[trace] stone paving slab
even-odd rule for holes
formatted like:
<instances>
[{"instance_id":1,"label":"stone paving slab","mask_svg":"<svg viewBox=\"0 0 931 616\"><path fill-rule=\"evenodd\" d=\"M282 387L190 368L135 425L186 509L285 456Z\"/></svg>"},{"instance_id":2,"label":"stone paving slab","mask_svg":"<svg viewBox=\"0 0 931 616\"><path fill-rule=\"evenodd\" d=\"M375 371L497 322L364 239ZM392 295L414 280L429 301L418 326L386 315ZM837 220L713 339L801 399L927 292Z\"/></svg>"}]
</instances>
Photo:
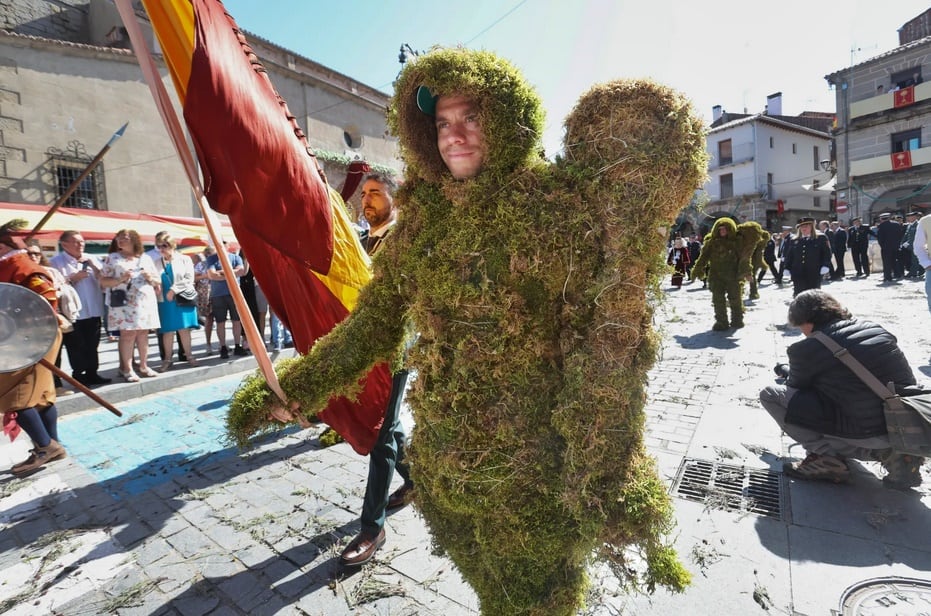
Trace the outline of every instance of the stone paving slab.
<instances>
[{"instance_id":1,"label":"stone paving slab","mask_svg":"<svg viewBox=\"0 0 931 616\"><path fill-rule=\"evenodd\" d=\"M301 432L291 428L242 457L222 439L226 400L241 378L239 374L208 383L172 390L124 404L122 419L100 410L72 413L61 419L62 440L70 452L67 459L30 478L1 485L11 494L0 501L0 536L15 536L16 545L33 546L55 531L52 513L61 502L81 502L93 513L88 522L104 530L117 552L145 572L145 604L155 606L148 613L306 613L299 607L308 596L323 595L312 602L319 613L343 613L365 589L357 590L363 578L353 575L342 581L333 558L358 530L358 511L367 470L366 461L342 444L321 452L315 436L323 427ZM68 604L74 591L84 597L84 606L73 613L102 605L100 583L79 578L72 585L54 586L42 597L58 596L56 606ZM424 554L429 553L428 535L411 507L401 512L409 528L405 531ZM455 602L432 589L417 600L438 613L449 613ZM424 557L404 565L434 585L452 569L434 563L430 579L422 572ZM3 463L25 457L25 440L0 447ZM408 582L412 579L390 567L390 557L401 548L388 546L375 562ZM377 601L392 606L414 604L409 592ZM14 597L15 582L2 579L0 601ZM91 476L72 489L59 478L64 474ZM113 566L109 592L119 596L121 579ZM10 575L21 574L25 565L11 558ZM450 588L462 590L462 581L455 573ZM394 536L394 515L387 526ZM20 559L30 555L17 549Z\"/></svg>"},{"instance_id":2,"label":"stone paving slab","mask_svg":"<svg viewBox=\"0 0 931 616\"><path fill-rule=\"evenodd\" d=\"M792 546L792 580L795 612L802 614L829 614L838 609L841 596L845 590L859 582L873 578L897 576L924 579L927 583L931 562L927 551L918 551L900 547L891 549L881 541L872 541L810 528L793 526L789 528L789 539ZM915 605L906 610L898 608L888 611L879 604L874 604L861 614L920 614L927 611L927 601L922 605Z\"/></svg>"},{"instance_id":3,"label":"stone paving slab","mask_svg":"<svg viewBox=\"0 0 931 616\"><path fill-rule=\"evenodd\" d=\"M626 598L624 614L681 614L691 616L718 616L722 614L790 614L792 580L790 575L789 542L785 525L777 521L752 515L741 516L707 507L699 502L677 501L677 527L675 544L680 556L693 573L693 584L684 594L676 594L661 590L650 596L635 596Z\"/></svg>"}]
</instances>

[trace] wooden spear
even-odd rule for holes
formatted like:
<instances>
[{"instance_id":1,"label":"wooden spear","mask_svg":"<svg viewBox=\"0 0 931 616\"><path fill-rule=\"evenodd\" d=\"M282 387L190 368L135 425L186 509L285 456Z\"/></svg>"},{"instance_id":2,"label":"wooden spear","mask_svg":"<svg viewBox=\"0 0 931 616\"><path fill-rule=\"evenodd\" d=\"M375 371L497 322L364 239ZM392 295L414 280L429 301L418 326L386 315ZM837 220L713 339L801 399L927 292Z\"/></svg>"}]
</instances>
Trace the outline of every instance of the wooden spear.
<instances>
[{"instance_id":1,"label":"wooden spear","mask_svg":"<svg viewBox=\"0 0 931 616\"><path fill-rule=\"evenodd\" d=\"M68 188L25 238L26 242L39 232L57 210L63 205L74 192L85 178L93 171L116 141L123 135L128 125L128 121L118 130L113 135L105 145L94 158L90 162L82 172L71 184Z\"/></svg>"},{"instance_id":2,"label":"wooden spear","mask_svg":"<svg viewBox=\"0 0 931 616\"><path fill-rule=\"evenodd\" d=\"M70 375L44 358L41 358L38 363L39 363L63 379L96 402L117 416L122 417L122 413L114 406L96 394L83 384L75 379Z\"/></svg>"}]
</instances>

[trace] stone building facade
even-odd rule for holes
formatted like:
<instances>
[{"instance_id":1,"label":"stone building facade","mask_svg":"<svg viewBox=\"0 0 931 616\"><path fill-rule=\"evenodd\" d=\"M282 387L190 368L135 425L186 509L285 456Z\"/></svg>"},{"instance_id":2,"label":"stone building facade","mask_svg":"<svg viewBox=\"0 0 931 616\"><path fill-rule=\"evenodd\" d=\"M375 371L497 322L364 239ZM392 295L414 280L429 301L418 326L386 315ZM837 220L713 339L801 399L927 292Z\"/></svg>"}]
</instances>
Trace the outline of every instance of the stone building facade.
<instances>
[{"instance_id":1,"label":"stone building facade","mask_svg":"<svg viewBox=\"0 0 931 616\"><path fill-rule=\"evenodd\" d=\"M0 202L52 204L122 125L129 122L125 134L113 146L95 172L82 183L66 204L70 207L197 217L200 213L137 62L116 9L110 0L0 0ZM380 168L400 176L397 141L388 135L385 118L388 95L261 38L246 34L267 69L271 79L306 133L332 184L339 189L345 176L345 165L359 157ZM157 49L141 8L137 7L149 46ZM174 95L167 70L161 65L163 84Z\"/></svg>"},{"instance_id":2,"label":"stone building facade","mask_svg":"<svg viewBox=\"0 0 931 616\"><path fill-rule=\"evenodd\" d=\"M900 47L824 77L836 89L837 125L833 132L835 157L832 162L837 171L837 204L846 209L850 217L859 216L868 224L882 213L904 214L915 209L923 214L931 213L931 135L927 132L931 117L931 38L928 27L931 17L931 9L911 21L900 30Z\"/></svg>"}]
</instances>

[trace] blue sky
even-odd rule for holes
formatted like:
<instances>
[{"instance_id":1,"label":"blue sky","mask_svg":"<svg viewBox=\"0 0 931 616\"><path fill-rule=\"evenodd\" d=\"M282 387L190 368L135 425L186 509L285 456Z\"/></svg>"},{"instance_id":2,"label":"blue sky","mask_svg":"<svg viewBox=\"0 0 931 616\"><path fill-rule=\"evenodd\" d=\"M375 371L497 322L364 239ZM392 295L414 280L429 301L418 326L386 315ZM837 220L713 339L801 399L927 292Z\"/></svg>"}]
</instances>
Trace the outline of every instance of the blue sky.
<instances>
[{"instance_id":1,"label":"blue sky","mask_svg":"<svg viewBox=\"0 0 931 616\"><path fill-rule=\"evenodd\" d=\"M709 123L714 104L732 112L761 112L770 93L783 92L783 114L794 115L806 110L834 112L834 96L823 76L897 47L899 27L931 6L927 0L795 0L704 3L687 0L504 0L455 3L438 0L225 0L224 5L242 28L387 93L400 68L398 53L403 42L420 51L435 45L461 45L493 51L514 62L538 90L547 109L546 150L551 154L561 146L563 119L579 96L597 82L629 77L650 77L685 92Z\"/></svg>"}]
</instances>

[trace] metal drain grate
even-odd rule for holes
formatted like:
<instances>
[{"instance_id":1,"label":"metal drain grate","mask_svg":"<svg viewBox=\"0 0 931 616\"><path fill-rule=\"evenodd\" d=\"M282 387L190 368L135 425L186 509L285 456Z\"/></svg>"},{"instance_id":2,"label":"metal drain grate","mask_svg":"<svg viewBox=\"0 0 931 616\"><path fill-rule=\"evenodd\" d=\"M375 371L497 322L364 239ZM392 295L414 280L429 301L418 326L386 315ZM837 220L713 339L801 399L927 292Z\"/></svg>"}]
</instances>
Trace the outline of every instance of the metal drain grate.
<instances>
[{"instance_id":1,"label":"metal drain grate","mask_svg":"<svg viewBox=\"0 0 931 616\"><path fill-rule=\"evenodd\" d=\"M687 499L705 503L710 508L751 513L772 517L782 520L784 516L782 476L769 470L753 469L693 458L685 458L680 467L674 486L674 494Z\"/></svg>"}]
</instances>

